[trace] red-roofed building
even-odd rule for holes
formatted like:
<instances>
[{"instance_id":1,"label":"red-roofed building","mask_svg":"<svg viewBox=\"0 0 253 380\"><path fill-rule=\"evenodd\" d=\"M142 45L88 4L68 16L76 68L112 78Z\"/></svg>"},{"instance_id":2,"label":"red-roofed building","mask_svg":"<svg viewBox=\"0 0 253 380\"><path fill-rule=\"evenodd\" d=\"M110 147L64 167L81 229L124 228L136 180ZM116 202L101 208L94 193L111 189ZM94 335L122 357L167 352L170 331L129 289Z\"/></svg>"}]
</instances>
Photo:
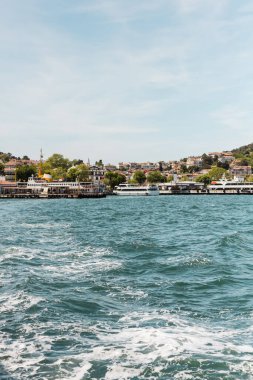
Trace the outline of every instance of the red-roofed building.
<instances>
[{"instance_id":1,"label":"red-roofed building","mask_svg":"<svg viewBox=\"0 0 253 380\"><path fill-rule=\"evenodd\" d=\"M26 165L30 165L34 164L34 161L28 160L21 160L13 159L4 164L6 165L5 166L4 171L6 181L15 181L16 179L16 169L21 166Z\"/></svg>"}]
</instances>

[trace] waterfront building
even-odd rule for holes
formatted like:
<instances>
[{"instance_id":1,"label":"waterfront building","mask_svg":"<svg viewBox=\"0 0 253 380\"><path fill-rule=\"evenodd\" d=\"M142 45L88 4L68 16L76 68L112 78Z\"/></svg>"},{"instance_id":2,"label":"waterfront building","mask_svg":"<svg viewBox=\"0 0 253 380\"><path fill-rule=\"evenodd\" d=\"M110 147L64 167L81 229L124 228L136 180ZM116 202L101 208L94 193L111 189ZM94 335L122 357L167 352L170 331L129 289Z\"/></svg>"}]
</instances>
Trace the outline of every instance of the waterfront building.
<instances>
[{"instance_id":1,"label":"waterfront building","mask_svg":"<svg viewBox=\"0 0 253 380\"><path fill-rule=\"evenodd\" d=\"M102 167L96 166L94 165L89 167L89 179L92 183L97 184L99 184L104 177L105 173L105 169Z\"/></svg>"}]
</instances>

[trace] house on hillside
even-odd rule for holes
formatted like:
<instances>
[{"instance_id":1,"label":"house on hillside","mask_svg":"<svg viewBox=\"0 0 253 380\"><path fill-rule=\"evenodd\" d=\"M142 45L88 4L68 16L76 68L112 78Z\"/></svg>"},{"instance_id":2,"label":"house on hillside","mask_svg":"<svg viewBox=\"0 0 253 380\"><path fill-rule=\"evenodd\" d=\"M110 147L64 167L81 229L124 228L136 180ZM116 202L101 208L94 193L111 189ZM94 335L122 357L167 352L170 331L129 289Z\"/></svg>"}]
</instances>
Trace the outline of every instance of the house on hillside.
<instances>
[{"instance_id":1,"label":"house on hillside","mask_svg":"<svg viewBox=\"0 0 253 380\"><path fill-rule=\"evenodd\" d=\"M232 154L231 152L223 152L221 156L218 159L218 161L224 164L224 163L228 163L228 164L232 163L235 159L235 158Z\"/></svg>"},{"instance_id":2,"label":"house on hillside","mask_svg":"<svg viewBox=\"0 0 253 380\"><path fill-rule=\"evenodd\" d=\"M244 177L252 174L252 170L251 166L234 166L230 168L230 173L235 176L238 177Z\"/></svg>"},{"instance_id":3,"label":"house on hillside","mask_svg":"<svg viewBox=\"0 0 253 380\"><path fill-rule=\"evenodd\" d=\"M21 160L13 159L4 164L4 173L6 181L15 181L16 179L16 169L24 165L31 165L35 163L35 161L29 160Z\"/></svg>"},{"instance_id":4,"label":"house on hillside","mask_svg":"<svg viewBox=\"0 0 253 380\"><path fill-rule=\"evenodd\" d=\"M202 165L202 157L198 157L192 156L190 157L188 157L186 163L186 167L188 168L192 166L194 166L201 167Z\"/></svg>"}]
</instances>

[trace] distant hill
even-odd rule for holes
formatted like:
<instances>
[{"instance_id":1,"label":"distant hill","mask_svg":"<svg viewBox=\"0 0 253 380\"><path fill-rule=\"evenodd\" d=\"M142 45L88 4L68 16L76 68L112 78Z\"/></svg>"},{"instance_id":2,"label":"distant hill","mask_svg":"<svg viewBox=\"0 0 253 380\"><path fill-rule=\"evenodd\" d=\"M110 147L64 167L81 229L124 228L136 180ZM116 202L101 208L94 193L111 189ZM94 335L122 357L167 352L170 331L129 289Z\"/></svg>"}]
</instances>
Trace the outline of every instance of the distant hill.
<instances>
[{"instance_id":1,"label":"distant hill","mask_svg":"<svg viewBox=\"0 0 253 380\"><path fill-rule=\"evenodd\" d=\"M22 159L29 160L29 157L26 155L21 158L22 157L18 157L12 154L13 153L8 153L0 152L0 161L1 161L5 163L12 159L16 159L18 160Z\"/></svg>"},{"instance_id":2,"label":"distant hill","mask_svg":"<svg viewBox=\"0 0 253 380\"><path fill-rule=\"evenodd\" d=\"M253 153L253 143L250 143L250 144L243 146L240 147L233 150L232 149L232 153L239 156L243 156L248 157L252 155Z\"/></svg>"}]
</instances>

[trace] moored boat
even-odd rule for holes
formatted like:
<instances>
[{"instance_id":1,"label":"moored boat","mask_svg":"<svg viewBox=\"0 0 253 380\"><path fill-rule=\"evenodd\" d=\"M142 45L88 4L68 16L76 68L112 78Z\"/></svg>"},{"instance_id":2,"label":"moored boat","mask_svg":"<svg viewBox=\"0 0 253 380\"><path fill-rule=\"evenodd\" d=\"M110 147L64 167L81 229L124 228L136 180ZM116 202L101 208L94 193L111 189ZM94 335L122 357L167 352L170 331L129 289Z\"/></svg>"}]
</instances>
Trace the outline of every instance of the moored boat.
<instances>
[{"instance_id":1,"label":"moored boat","mask_svg":"<svg viewBox=\"0 0 253 380\"><path fill-rule=\"evenodd\" d=\"M159 195L159 190L158 186L154 185L141 186L139 185L123 183L115 187L115 190L112 192L116 195L125 196L155 196Z\"/></svg>"},{"instance_id":2,"label":"moored boat","mask_svg":"<svg viewBox=\"0 0 253 380\"><path fill-rule=\"evenodd\" d=\"M246 182L235 177L233 180L227 180L223 177L221 180L217 181L213 181L207 188L210 194L211 193L223 193L227 194L231 193L244 194L253 194L253 182Z\"/></svg>"}]
</instances>

